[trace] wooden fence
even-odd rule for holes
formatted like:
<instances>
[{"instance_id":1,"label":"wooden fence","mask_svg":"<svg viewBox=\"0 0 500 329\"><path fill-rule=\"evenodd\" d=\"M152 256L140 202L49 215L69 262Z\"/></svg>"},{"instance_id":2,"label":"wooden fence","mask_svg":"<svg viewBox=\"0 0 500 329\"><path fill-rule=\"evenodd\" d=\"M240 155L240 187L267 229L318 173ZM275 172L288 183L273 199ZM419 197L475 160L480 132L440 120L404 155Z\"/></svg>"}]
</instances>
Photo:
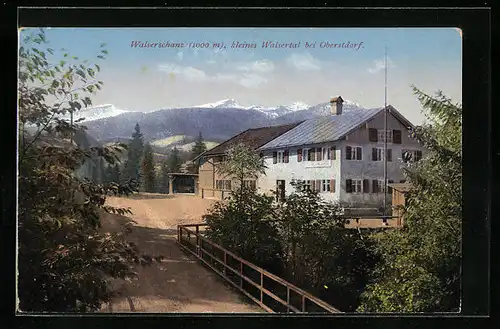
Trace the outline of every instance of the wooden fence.
<instances>
[{"instance_id":1,"label":"wooden fence","mask_svg":"<svg viewBox=\"0 0 500 329\"><path fill-rule=\"evenodd\" d=\"M239 257L203 236L200 231L208 224L193 224L189 225L178 225L178 231L177 242L186 250L195 256L240 291L268 312L299 313L341 313L339 310L279 277Z\"/></svg>"}]
</instances>

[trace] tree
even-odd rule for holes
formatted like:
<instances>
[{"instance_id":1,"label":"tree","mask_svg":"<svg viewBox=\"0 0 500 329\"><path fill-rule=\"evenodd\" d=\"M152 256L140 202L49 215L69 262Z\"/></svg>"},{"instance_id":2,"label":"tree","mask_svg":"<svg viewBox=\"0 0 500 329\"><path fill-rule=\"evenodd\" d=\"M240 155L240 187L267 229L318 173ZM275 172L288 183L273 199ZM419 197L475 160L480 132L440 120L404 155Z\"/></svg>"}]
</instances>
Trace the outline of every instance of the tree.
<instances>
[{"instance_id":1,"label":"tree","mask_svg":"<svg viewBox=\"0 0 500 329\"><path fill-rule=\"evenodd\" d=\"M127 146L118 144L108 147L94 147L84 150L74 143L73 136L85 129L74 122L70 122L62 117L92 104L89 96L101 88L102 82L95 78L100 69L98 64L92 65L71 56L64 50L59 54L49 47L43 30L36 34L23 35L30 30L23 30L19 55L19 125L18 264L18 286L19 308L23 311L37 311L82 312L98 310L103 302L109 301L114 293L110 285L111 278L127 279L135 276L134 264L151 264L152 258L140 255L136 246L125 240L126 232L105 232L100 226L100 216L107 212L121 215L131 213L129 209L116 208L105 205L106 194L125 195L136 192L136 185L98 184L76 176L76 170L88 159L101 156L112 165L118 160L117 154ZM104 59L107 51L102 49L97 58ZM36 130L29 133L28 128Z\"/></svg>"},{"instance_id":2,"label":"tree","mask_svg":"<svg viewBox=\"0 0 500 329\"><path fill-rule=\"evenodd\" d=\"M462 166L461 136L462 126L462 108L460 104L454 104L439 91L434 98L413 87L413 91L423 106L428 122L414 129L411 133L428 151L422 160L409 165L404 170L408 180L412 185L404 211L405 221L403 229L374 235L377 251L382 260L373 275L372 281L363 294L359 311L370 312L451 312L459 310L460 300L461 231L462 201Z\"/></svg>"},{"instance_id":3,"label":"tree","mask_svg":"<svg viewBox=\"0 0 500 329\"><path fill-rule=\"evenodd\" d=\"M132 135L132 139L128 147L127 160L125 166L125 171L124 173L125 179L134 179L140 181L140 172L141 160L143 156L144 148L144 144L143 135L140 131L140 126L137 122Z\"/></svg>"},{"instance_id":4,"label":"tree","mask_svg":"<svg viewBox=\"0 0 500 329\"><path fill-rule=\"evenodd\" d=\"M216 170L219 174L236 181L238 184L238 189L236 193L242 193L245 180L253 179L257 179L259 175L265 175L266 166L263 158L258 155L254 150L241 143L232 147L228 150L227 155L223 161L217 165Z\"/></svg>"},{"instance_id":5,"label":"tree","mask_svg":"<svg viewBox=\"0 0 500 329\"><path fill-rule=\"evenodd\" d=\"M155 166L153 156L153 152L151 147L149 143L147 143L144 150L144 154L141 165L141 170L143 179L143 183L144 191L149 192L155 192L155 179L156 181Z\"/></svg>"},{"instance_id":6,"label":"tree","mask_svg":"<svg viewBox=\"0 0 500 329\"><path fill-rule=\"evenodd\" d=\"M217 171L229 178L237 179L239 183L229 198L228 202L217 202L204 217L208 225L207 236L228 249L233 250L239 255L271 271L277 272L281 271L282 259L283 254L276 224L274 220L275 216L273 202L274 198L259 193L254 189L244 187L243 179L256 178L259 174L263 174L265 166L263 161L256 152L242 144L231 147L224 162L220 163Z\"/></svg>"},{"instance_id":7,"label":"tree","mask_svg":"<svg viewBox=\"0 0 500 329\"><path fill-rule=\"evenodd\" d=\"M201 132L200 132L197 139L196 140L191 152L190 160L194 159L204 152L205 152L207 148L202 136ZM195 163L191 162L188 166L187 170L191 173L198 173L199 169L199 162Z\"/></svg>"},{"instance_id":8,"label":"tree","mask_svg":"<svg viewBox=\"0 0 500 329\"><path fill-rule=\"evenodd\" d=\"M161 165L161 183L160 192L163 193L169 193L169 169L168 162L165 160L164 160Z\"/></svg>"},{"instance_id":9,"label":"tree","mask_svg":"<svg viewBox=\"0 0 500 329\"><path fill-rule=\"evenodd\" d=\"M172 173L177 173L179 172L181 168L182 162L180 158L179 151L176 147L174 147L171 152L167 159L167 163L169 172Z\"/></svg>"}]
</instances>

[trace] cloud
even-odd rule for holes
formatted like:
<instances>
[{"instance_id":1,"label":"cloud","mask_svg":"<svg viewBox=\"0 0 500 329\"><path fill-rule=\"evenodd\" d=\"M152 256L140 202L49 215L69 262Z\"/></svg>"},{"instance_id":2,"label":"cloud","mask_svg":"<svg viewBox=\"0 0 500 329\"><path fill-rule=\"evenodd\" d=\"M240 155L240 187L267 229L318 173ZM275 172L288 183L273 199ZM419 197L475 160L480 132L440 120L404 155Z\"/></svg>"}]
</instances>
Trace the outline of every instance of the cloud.
<instances>
[{"instance_id":1,"label":"cloud","mask_svg":"<svg viewBox=\"0 0 500 329\"><path fill-rule=\"evenodd\" d=\"M255 88L263 84L265 84L269 81L267 79L259 75L255 74L246 74L240 79L239 80L239 84L240 84L248 88Z\"/></svg>"},{"instance_id":2,"label":"cloud","mask_svg":"<svg viewBox=\"0 0 500 329\"><path fill-rule=\"evenodd\" d=\"M373 66L369 68L368 67L368 72L373 74L383 70L385 69L385 60L374 60L373 62ZM387 58L388 69L389 68L394 68L395 66L391 59L389 58Z\"/></svg>"},{"instance_id":3,"label":"cloud","mask_svg":"<svg viewBox=\"0 0 500 329\"><path fill-rule=\"evenodd\" d=\"M176 56L177 56L178 61L182 61L184 56L183 52L181 51L179 51Z\"/></svg>"},{"instance_id":4,"label":"cloud","mask_svg":"<svg viewBox=\"0 0 500 329\"><path fill-rule=\"evenodd\" d=\"M193 81L197 82L206 81L208 78L207 74L203 71L189 66L183 66L175 64L170 63L168 64L162 64L159 66L159 70L167 73L171 75L174 75L182 77L189 81Z\"/></svg>"},{"instance_id":5,"label":"cloud","mask_svg":"<svg viewBox=\"0 0 500 329\"><path fill-rule=\"evenodd\" d=\"M295 53L295 54L290 55L286 60L287 65L299 70L319 70L321 67L320 62L316 59L310 54L309 53L299 54Z\"/></svg>"},{"instance_id":6,"label":"cloud","mask_svg":"<svg viewBox=\"0 0 500 329\"><path fill-rule=\"evenodd\" d=\"M251 72L265 73L269 73L274 71L275 67L272 61L266 60L259 60L257 61L244 63L240 63L237 67L236 69L240 71Z\"/></svg>"},{"instance_id":7,"label":"cloud","mask_svg":"<svg viewBox=\"0 0 500 329\"><path fill-rule=\"evenodd\" d=\"M268 79L257 72L270 72L275 69L271 62L255 62L247 66L248 70L244 71L232 68L227 73L217 73L210 75L201 69L188 66L184 66L173 63L167 63L159 65L159 71L164 72L170 75L182 78L188 81L195 82L222 83L231 83L238 84L247 88L256 88L268 82ZM244 66L238 66L238 68L242 68Z\"/></svg>"}]
</instances>

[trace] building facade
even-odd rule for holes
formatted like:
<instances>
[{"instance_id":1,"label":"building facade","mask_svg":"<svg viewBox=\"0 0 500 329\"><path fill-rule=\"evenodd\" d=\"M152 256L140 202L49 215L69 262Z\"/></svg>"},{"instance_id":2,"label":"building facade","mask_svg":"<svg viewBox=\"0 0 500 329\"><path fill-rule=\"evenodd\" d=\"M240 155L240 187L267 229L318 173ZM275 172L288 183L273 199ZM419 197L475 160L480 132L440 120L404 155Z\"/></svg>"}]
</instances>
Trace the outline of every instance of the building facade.
<instances>
[{"instance_id":1,"label":"building facade","mask_svg":"<svg viewBox=\"0 0 500 329\"><path fill-rule=\"evenodd\" d=\"M260 192L285 197L295 191L292 182L300 181L310 188L318 191L325 200L344 203L353 207L380 208L384 203L384 196L390 205L390 186L384 191L384 159L387 159L386 173L387 183L400 183L404 181L403 168L406 162L419 160L426 152L417 141L409 137L409 129L414 126L393 107L368 109L352 109L344 112L342 108L343 99L339 96L331 100L331 115L307 120L292 125L261 128L247 131L227 141L226 143L245 142L258 151L263 156L267 168L266 175L260 176L254 184ZM200 169L200 190L204 188L211 196L220 198L221 191L225 190L227 195L234 186L231 181L217 174L216 166L218 161L222 161L226 147L215 148L204 155ZM266 138L260 138L258 143L248 143L253 138L240 138L248 134L255 135L264 134ZM385 144L387 151L385 155Z\"/></svg>"}]
</instances>

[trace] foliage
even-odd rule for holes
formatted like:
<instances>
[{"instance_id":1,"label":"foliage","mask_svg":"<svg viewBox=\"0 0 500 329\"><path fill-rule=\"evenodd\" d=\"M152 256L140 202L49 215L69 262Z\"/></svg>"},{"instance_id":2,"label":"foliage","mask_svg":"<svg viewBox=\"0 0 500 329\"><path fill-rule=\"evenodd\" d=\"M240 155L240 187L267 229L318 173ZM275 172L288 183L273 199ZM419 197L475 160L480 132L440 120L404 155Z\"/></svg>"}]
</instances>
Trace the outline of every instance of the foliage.
<instances>
[{"instance_id":1,"label":"foliage","mask_svg":"<svg viewBox=\"0 0 500 329\"><path fill-rule=\"evenodd\" d=\"M81 62L62 50L60 62L49 47L42 29L38 34L23 37L19 53L19 161L18 226L18 285L19 307L21 311L61 311L81 312L98 310L103 302L109 301L114 292L110 289L109 280L113 278L129 279L135 275L134 264L151 264L152 258L141 256L135 245L125 240L125 232L108 233L101 227L100 218L107 213L123 215L131 211L127 209L108 207L105 203L107 194L121 195L133 193L138 188L133 180L126 185L111 183L98 184L78 177L75 172L86 160L101 157L110 164L115 164L125 145L118 144L107 147L93 147L83 150L72 141L72 136L85 128L61 118L65 113L76 111L92 104L89 96L101 88L102 82L95 79L96 74L100 69L98 64L92 66L86 61ZM102 49L97 57L103 59L107 51ZM28 133L27 127L38 128L34 134Z\"/></svg>"},{"instance_id":2,"label":"foliage","mask_svg":"<svg viewBox=\"0 0 500 329\"><path fill-rule=\"evenodd\" d=\"M239 186L243 186L244 180L251 179L257 179L259 175L265 175L265 171L266 167L263 158L258 155L255 151L249 148L244 144L237 144L228 150L225 160L216 166L216 171L220 174L237 181Z\"/></svg>"},{"instance_id":3,"label":"foliage","mask_svg":"<svg viewBox=\"0 0 500 329\"><path fill-rule=\"evenodd\" d=\"M130 144L128 146L127 159L124 168L124 175L126 179L134 179L140 182L140 168L144 150L144 140L143 135L140 131L140 127L138 123L136 123Z\"/></svg>"},{"instance_id":4,"label":"foliage","mask_svg":"<svg viewBox=\"0 0 500 329\"><path fill-rule=\"evenodd\" d=\"M296 190L282 203L278 204L279 222L280 235L287 254L286 263L290 279L299 286L306 287L326 301L344 311L352 311L356 308L359 297L367 282L368 274L378 259L370 252L371 244L358 231L345 228L346 221L341 215L341 209L340 205L324 201L317 192L307 188L301 183L291 183Z\"/></svg>"},{"instance_id":5,"label":"foliage","mask_svg":"<svg viewBox=\"0 0 500 329\"><path fill-rule=\"evenodd\" d=\"M168 169L170 173L176 173L180 172L182 161L179 154L179 150L175 147L174 147L171 152L167 159L167 163Z\"/></svg>"},{"instance_id":6,"label":"foliage","mask_svg":"<svg viewBox=\"0 0 500 329\"><path fill-rule=\"evenodd\" d=\"M414 87L414 93L420 101L430 122L413 130L411 135L427 148L428 154L420 161L405 168L405 174L412 185L404 210L405 227L399 231L382 234L374 237L378 244L377 250L383 261L374 273L372 282L363 296L363 304L358 310L368 312L391 312L396 311L415 312L458 311L460 302L461 230L462 204L462 167L461 135L462 123L462 109L460 104L455 105L439 91L435 97L429 96Z\"/></svg>"},{"instance_id":7,"label":"foliage","mask_svg":"<svg viewBox=\"0 0 500 329\"><path fill-rule=\"evenodd\" d=\"M283 256L278 234L277 228L273 220L273 198L257 193L253 190L249 189L239 189L229 198L228 202L216 202L204 217L204 219L208 225L206 232L207 237L243 258L251 261L258 265L271 271L280 271Z\"/></svg>"},{"instance_id":8,"label":"foliage","mask_svg":"<svg viewBox=\"0 0 500 329\"><path fill-rule=\"evenodd\" d=\"M162 162L161 167L161 173L160 182L161 180L160 191L162 193L169 193L169 179L168 175L169 173L169 169L167 161L166 160Z\"/></svg>"},{"instance_id":9,"label":"foliage","mask_svg":"<svg viewBox=\"0 0 500 329\"><path fill-rule=\"evenodd\" d=\"M155 192L155 183L156 179L155 166L153 158L153 152L150 144L146 144L144 151L144 154L141 165L141 171L143 179L143 187L145 192Z\"/></svg>"}]
</instances>

